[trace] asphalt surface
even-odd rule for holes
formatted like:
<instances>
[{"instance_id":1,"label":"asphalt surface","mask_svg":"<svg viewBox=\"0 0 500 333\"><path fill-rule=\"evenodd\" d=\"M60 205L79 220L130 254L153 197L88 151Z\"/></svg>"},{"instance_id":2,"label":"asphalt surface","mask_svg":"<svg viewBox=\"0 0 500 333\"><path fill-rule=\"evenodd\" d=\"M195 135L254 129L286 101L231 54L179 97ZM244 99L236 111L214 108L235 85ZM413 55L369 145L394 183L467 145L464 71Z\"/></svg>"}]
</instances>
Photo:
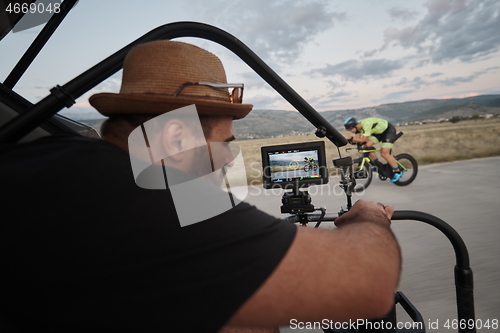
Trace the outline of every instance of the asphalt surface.
<instances>
[{"instance_id":1,"label":"asphalt surface","mask_svg":"<svg viewBox=\"0 0 500 333\"><path fill-rule=\"evenodd\" d=\"M468 249L474 277L475 311L477 320L484 322L500 319L500 176L497 172L500 167L500 157L495 157L431 165L420 167L416 180L410 186L402 187L375 178L365 193L355 194L353 199L361 198L393 205L398 210L412 210L425 212L437 216L451 225L462 237ZM443 326L447 320L457 319L454 280L455 255L452 246L444 235L432 226L417 221L393 221L393 229L400 243L403 255L403 272L399 288L417 308L423 316L427 332L458 332ZM337 212L341 206L346 204L346 198L337 184L338 179L332 177L328 185L309 188L314 206L325 206L329 212ZM272 215L284 217L280 212L282 191L276 190L266 190L256 187L252 187L246 200ZM281 332L323 332L320 330L305 330L281 328ZM399 311L397 320L405 323L411 321L407 316ZM477 330L480 332L500 332L500 328L494 329L490 327ZM326 228L334 228L333 224L325 222L321 227ZM434 323L438 320L438 327L428 328L429 322Z\"/></svg>"}]
</instances>

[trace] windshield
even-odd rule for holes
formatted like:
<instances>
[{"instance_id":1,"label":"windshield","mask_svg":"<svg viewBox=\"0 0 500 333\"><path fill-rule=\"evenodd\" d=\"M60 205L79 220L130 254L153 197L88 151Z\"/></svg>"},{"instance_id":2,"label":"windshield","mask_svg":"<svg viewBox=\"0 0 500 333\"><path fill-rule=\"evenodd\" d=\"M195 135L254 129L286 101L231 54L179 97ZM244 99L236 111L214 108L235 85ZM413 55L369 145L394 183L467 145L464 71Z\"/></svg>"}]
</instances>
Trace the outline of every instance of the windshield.
<instances>
[{"instance_id":1,"label":"windshield","mask_svg":"<svg viewBox=\"0 0 500 333\"><path fill-rule=\"evenodd\" d=\"M344 2L336 3L320 1L293 2L269 1L234 2L210 1L169 2L150 0L140 2L124 1L89 1L79 2L68 15L15 87L15 91L34 104L48 94L51 88L65 83L147 32L161 25L177 21L199 21L219 27L238 37L252 49L318 111L341 110L370 107L381 104L432 98L440 99L499 93L497 80L500 69L498 65L500 40L497 33L499 2L484 1L479 5L466 1L461 8L443 4L439 9L437 1L416 1L403 7L399 2L390 1L379 4L366 1L363 5ZM249 68L230 52L215 43L193 38L182 39L205 48L219 56L225 65L229 82L245 82L245 99L257 109L292 110L290 105ZM10 32L1 42L0 78L6 77L41 29L42 25L16 33ZM79 98L76 104L61 113L78 118L100 117L88 104L88 96L98 92L118 92L121 80L121 71ZM466 39L473 36L474 44Z\"/></svg>"}]
</instances>

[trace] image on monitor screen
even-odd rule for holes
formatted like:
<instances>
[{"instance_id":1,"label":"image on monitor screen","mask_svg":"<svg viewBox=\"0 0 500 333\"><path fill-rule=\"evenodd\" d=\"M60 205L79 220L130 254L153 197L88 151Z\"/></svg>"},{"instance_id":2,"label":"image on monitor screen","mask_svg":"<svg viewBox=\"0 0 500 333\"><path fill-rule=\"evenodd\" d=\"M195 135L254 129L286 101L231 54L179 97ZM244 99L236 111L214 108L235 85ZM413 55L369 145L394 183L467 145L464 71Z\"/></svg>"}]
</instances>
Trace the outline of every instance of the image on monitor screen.
<instances>
[{"instance_id":1,"label":"image on monitor screen","mask_svg":"<svg viewBox=\"0 0 500 333\"><path fill-rule=\"evenodd\" d=\"M293 150L268 152L269 162L271 181L274 183L289 181L301 180L321 177L320 172L318 158L318 150L302 150L297 149Z\"/></svg>"}]
</instances>

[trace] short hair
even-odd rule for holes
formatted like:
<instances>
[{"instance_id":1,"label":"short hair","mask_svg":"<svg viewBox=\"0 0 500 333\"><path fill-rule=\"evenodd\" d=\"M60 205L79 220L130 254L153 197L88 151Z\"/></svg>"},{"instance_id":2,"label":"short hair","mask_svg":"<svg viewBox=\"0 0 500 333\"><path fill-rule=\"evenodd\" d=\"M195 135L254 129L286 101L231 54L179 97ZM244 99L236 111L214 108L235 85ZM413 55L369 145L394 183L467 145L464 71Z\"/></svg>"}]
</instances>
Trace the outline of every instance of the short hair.
<instances>
[{"instance_id":1,"label":"short hair","mask_svg":"<svg viewBox=\"0 0 500 333\"><path fill-rule=\"evenodd\" d=\"M113 115L106 119L101 126L101 135L104 139L109 138L113 138L113 141L118 142L125 148L128 150L128 137L133 130L146 122L158 116L159 115L140 115L116 114L118 115ZM222 116L212 115L198 115L205 139L211 138L213 127L214 125L219 122Z\"/></svg>"}]
</instances>

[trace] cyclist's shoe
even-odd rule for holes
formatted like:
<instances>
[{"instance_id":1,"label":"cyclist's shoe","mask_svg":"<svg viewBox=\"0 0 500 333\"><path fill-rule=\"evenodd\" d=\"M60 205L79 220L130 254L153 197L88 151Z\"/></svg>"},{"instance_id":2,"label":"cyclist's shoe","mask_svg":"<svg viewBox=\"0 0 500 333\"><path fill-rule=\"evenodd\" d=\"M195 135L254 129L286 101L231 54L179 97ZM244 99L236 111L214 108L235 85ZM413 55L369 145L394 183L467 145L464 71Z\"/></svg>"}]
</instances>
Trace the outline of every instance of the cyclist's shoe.
<instances>
[{"instance_id":1,"label":"cyclist's shoe","mask_svg":"<svg viewBox=\"0 0 500 333\"><path fill-rule=\"evenodd\" d=\"M404 172L402 171L399 172L395 173L394 172L393 176L390 181L392 182L396 182L403 176Z\"/></svg>"}]
</instances>

